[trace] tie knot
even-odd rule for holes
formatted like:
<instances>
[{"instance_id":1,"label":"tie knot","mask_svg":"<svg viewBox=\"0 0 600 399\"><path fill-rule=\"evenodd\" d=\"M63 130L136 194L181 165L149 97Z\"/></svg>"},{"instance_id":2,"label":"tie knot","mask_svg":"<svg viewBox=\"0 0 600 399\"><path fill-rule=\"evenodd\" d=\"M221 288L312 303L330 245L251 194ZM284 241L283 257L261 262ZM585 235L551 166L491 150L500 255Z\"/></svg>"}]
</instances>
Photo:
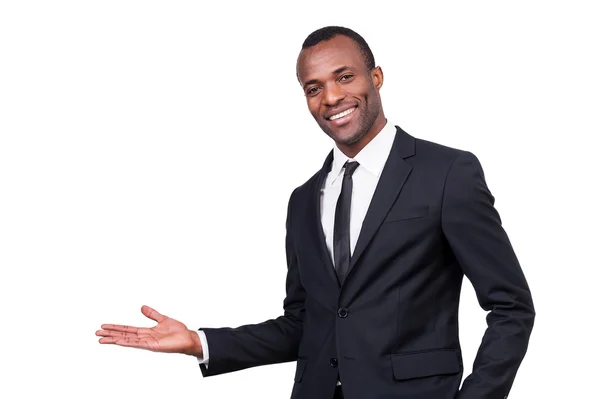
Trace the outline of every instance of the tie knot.
<instances>
[{"instance_id":1,"label":"tie knot","mask_svg":"<svg viewBox=\"0 0 600 399\"><path fill-rule=\"evenodd\" d=\"M347 161L344 166L345 167L344 176L351 176L359 165L359 163L355 161L350 162L348 161Z\"/></svg>"}]
</instances>

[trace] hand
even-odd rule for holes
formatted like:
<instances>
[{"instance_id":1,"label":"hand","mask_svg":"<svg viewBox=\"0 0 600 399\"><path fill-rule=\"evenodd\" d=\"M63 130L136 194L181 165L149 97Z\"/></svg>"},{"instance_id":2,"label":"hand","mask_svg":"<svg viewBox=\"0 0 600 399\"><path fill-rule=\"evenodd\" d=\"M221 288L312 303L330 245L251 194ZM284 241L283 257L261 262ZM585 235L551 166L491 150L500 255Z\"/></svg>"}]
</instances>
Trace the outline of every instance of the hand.
<instances>
[{"instance_id":1,"label":"hand","mask_svg":"<svg viewBox=\"0 0 600 399\"><path fill-rule=\"evenodd\" d=\"M184 324L176 320L163 315L151 308L144 305L141 309L142 313L147 317L159 323L151 328L141 328L129 326L106 324L101 325L101 330L96 331L96 335L104 338L99 338L99 343L104 344L113 344L144 349L156 352L173 353L180 353L202 357L202 347L196 332L187 328Z\"/></svg>"}]
</instances>

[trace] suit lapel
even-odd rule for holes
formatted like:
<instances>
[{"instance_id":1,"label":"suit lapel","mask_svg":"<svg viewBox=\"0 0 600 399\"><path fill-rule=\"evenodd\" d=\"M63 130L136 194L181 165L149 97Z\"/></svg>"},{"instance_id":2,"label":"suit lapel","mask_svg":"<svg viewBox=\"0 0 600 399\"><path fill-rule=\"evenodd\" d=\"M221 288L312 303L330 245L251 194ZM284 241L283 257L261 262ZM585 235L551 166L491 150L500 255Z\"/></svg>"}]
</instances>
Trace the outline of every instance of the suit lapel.
<instances>
[{"instance_id":1,"label":"suit lapel","mask_svg":"<svg viewBox=\"0 0 600 399\"><path fill-rule=\"evenodd\" d=\"M329 275L338 286L340 285L335 268L330 256L326 243L326 239L322 228L321 211L321 189L328 174L331 168L333 157L333 151L331 151L327 157L315 181L315 185L312 189L311 198L309 202L309 218L308 216L310 231L311 236L316 238L318 251L323 263L324 264Z\"/></svg>"},{"instance_id":2,"label":"suit lapel","mask_svg":"<svg viewBox=\"0 0 600 399\"><path fill-rule=\"evenodd\" d=\"M397 130L393 145L370 204L367 212L351 259L350 266L347 277L348 278L354 266L370 242L396 200L404 184L413 167L403 159L414 155L415 151L415 139L396 126Z\"/></svg>"}]
</instances>

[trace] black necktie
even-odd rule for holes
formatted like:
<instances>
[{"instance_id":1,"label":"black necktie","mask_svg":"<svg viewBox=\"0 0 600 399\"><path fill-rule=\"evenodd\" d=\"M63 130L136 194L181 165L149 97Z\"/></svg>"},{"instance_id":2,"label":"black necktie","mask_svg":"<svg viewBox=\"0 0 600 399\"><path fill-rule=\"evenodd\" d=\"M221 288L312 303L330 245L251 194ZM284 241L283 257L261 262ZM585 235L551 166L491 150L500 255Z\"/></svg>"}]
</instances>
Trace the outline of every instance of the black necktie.
<instances>
[{"instance_id":1,"label":"black necktie","mask_svg":"<svg viewBox=\"0 0 600 399\"><path fill-rule=\"evenodd\" d=\"M359 165L358 162L346 162L344 166L345 169L343 179L341 192L337 202L335 214L334 229L334 238L333 243L334 261L340 284L343 284L350 265L350 238L349 234L350 226L350 214L352 190L353 183L352 180L352 175Z\"/></svg>"}]
</instances>

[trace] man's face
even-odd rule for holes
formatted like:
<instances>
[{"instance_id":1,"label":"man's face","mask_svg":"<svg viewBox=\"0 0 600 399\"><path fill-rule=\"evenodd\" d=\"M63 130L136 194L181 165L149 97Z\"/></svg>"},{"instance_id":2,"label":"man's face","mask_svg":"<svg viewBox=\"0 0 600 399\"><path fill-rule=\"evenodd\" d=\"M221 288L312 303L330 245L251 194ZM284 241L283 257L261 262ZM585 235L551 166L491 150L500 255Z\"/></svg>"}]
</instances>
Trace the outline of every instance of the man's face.
<instances>
[{"instance_id":1,"label":"man's face","mask_svg":"<svg viewBox=\"0 0 600 399\"><path fill-rule=\"evenodd\" d=\"M369 71L364 58L357 43L345 36L339 35L333 38L301 51L297 64L297 74L305 94L309 110L323 131L335 141L340 149L365 146L360 144L361 139L369 141L383 126L385 122L380 101L379 90L383 82L383 75L379 67Z\"/></svg>"}]
</instances>

